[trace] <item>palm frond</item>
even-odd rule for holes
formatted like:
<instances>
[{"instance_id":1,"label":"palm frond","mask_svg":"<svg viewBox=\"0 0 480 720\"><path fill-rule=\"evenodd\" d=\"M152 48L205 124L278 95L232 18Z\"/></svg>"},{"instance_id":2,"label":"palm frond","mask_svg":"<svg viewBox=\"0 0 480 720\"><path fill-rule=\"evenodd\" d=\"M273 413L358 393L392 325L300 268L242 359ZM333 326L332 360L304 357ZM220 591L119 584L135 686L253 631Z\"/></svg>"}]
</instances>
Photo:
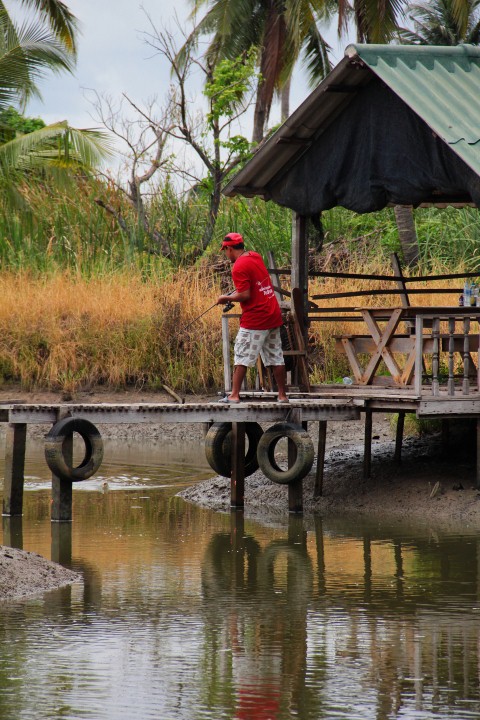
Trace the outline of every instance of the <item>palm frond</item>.
<instances>
[{"instance_id":1,"label":"palm frond","mask_svg":"<svg viewBox=\"0 0 480 720\"><path fill-rule=\"evenodd\" d=\"M74 56L76 55L76 43L75 36L78 30L78 20L69 9L65 3L60 0L20 0L20 4L37 12L42 20L47 23L54 35L59 40L66 50Z\"/></svg>"},{"instance_id":2,"label":"palm frond","mask_svg":"<svg viewBox=\"0 0 480 720\"><path fill-rule=\"evenodd\" d=\"M66 121L56 123L14 139L0 146L0 165L5 172L10 169L25 170L53 166L65 168L74 166L87 170L94 168L104 159L113 155L113 146L108 135L102 131L87 129L79 129L71 128Z\"/></svg>"},{"instance_id":3,"label":"palm frond","mask_svg":"<svg viewBox=\"0 0 480 720\"><path fill-rule=\"evenodd\" d=\"M4 13L0 11L0 107L10 104L23 103L32 95L38 94L37 83L49 71L58 72L62 70L70 71L72 67L71 61L64 49L52 33L40 24L36 23L23 24L20 28L15 27Z\"/></svg>"}]
</instances>

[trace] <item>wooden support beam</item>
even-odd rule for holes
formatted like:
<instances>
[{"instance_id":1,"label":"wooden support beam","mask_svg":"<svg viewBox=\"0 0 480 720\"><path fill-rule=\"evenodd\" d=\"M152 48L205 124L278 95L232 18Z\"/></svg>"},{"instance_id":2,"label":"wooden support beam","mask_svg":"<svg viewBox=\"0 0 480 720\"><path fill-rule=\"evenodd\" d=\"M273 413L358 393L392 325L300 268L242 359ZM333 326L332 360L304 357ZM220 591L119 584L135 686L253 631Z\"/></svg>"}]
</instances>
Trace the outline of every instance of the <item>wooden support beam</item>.
<instances>
[{"instance_id":1,"label":"wooden support beam","mask_svg":"<svg viewBox=\"0 0 480 720\"><path fill-rule=\"evenodd\" d=\"M239 422L232 422L232 463L231 486L231 508L244 508L244 491L245 469L245 423Z\"/></svg>"},{"instance_id":2,"label":"wooden support beam","mask_svg":"<svg viewBox=\"0 0 480 720\"><path fill-rule=\"evenodd\" d=\"M302 517L290 515L288 522L288 536L287 534L288 543L294 545L301 546L302 550L306 551L307 547L307 532L304 526L304 520Z\"/></svg>"},{"instance_id":3,"label":"wooden support beam","mask_svg":"<svg viewBox=\"0 0 480 720\"><path fill-rule=\"evenodd\" d=\"M232 388L232 377L230 353L229 319L227 315L222 314L222 348L224 368L224 391L228 394Z\"/></svg>"},{"instance_id":4,"label":"wooden support beam","mask_svg":"<svg viewBox=\"0 0 480 720\"><path fill-rule=\"evenodd\" d=\"M363 476L365 480L371 477L371 464L372 444L372 440L373 414L371 410L366 410L365 415L365 424L364 447L364 453Z\"/></svg>"},{"instance_id":5,"label":"wooden support beam","mask_svg":"<svg viewBox=\"0 0 480 720\"><path fill-rule=\"evenodd\" d=\"M72 524L68 522L57 523L53 523L51 529L51 560L66 567L71 567L72 563Z\"/></svg>"},{"instance_id":6,"label":"wooden support beam","mask_svg":"<svg viewBox=\"0 0 480 720\"><path fill-rule=\"evenodd\" d=\"M476 424L476 488L480 490L480 419L477 419Z\"/></svg>"},{"instance_id":7,"label":"wooden support beam","mask_svg":"<svg viewBox=\"0 0 480 720\"><path fill-rule=\"evenodd\" d=\"M72 522L73 493L73 483L60 478L52 473L52 494L51 517L51 522ZM63 454L69 465L73 465L73 432L71 435L66 437L63 443ZM59 411L57 421L68 416L68 412L63 411Z\"/></svg>"},{"instance_id":8,"label":"wooden support beam","mask_svg":"<svg viewBox=\"0 0 480 720\"><path fill-rule=\"evenodd\" d=\"M5 462L5 470L3 498L3 515L8 516L13 516L22 515L23 508L24 473L27 424L9 424L7 430L6 439Z\"/></svg>"},{"instance_id":9,"label":"wooden support beam","mask_svg":"<svg viewBox=\"0 0 480 720\"><path fill-rule=\"evenodd\" d=\"M302 302L305 317L307 317L308 307L308 250L307 221L306 217L295 213L293 218L292 241L291 288L299 288L302 294Z\"/></svg>"},{"instance_id":10,"label":"wooden support beam","mask_svg":"<svg viewBox=\"0 0 480 720\"><path fill-rule=\"evenodd\" d=\"M23 519L21 515L15 516L5 516L2 518L3 522L3 545L22 550L23 548Z\"/></svg>"},{"instance_id":11,"label":"wooden support beam","mask_svg":"<svg viewBox=\"0 0 480 720\"><path fill-rule=\"evenodd\" d=\"M317 462L314 491L314 498L318 498L322 496L323 492L324 468L326 444L327 421L319 421L318 426Z\"/></svg>"},{"instance_id":12,"label":"wooden support beam","mask_svg":"<svg viewBox=\"0 0 480 720\"><path fill-rule=\"evenodd\" d=\"M396 464L401 464L401 456L403 440L404 427L405 415L405 411L399 411L396 432L395 445L394 460Z\"/></svg>"}]
</instances>

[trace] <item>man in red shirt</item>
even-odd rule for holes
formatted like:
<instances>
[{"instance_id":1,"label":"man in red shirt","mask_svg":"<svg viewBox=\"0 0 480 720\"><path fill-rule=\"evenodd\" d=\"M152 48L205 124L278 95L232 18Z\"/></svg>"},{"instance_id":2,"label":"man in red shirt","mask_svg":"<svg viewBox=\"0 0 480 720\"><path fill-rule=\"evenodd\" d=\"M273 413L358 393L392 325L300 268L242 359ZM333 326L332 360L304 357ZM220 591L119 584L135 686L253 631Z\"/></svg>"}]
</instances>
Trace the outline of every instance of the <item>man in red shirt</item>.
<instances>
[{"instance_id":1,"label":"man in red shirt","mask_svg":"<svg viewBox=\"0 0 480 720\"><path fill-rule=\"evenodd\" d=\"M278 386L278 402L288 402L286 391L286 375L281 342L280 329L283 323L281 310L276 298L268 271L260 255L253 251L245 250L242 234L230 233L224 237L222 248L227 258L232 264L232 275L235 291L228 295L220 295L217 300L217 304L225 304L229 302L239 302L242 309L239 331L236 338L234 350L234 368L231 394L219 402L240 402L240 390L248 368L254 366L260 354L266 367L271 366Z\"/></svg>"}]
</instances>

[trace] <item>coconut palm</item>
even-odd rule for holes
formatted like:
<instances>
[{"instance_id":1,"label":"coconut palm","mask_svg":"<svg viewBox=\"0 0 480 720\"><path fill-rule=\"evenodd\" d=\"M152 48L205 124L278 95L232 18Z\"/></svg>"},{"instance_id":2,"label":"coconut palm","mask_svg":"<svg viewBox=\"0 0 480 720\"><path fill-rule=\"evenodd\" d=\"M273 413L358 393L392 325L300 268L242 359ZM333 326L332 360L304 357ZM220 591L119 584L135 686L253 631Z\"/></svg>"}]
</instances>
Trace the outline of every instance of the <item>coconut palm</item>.
<instances>
[{"instance_id":1,"label":"coconut palm","mask_svg":"<svg viewBox=\"0 0 480 720\"><path fill-rule=\"evenodd\" d=\"M30 171L37 170L50 170L54 172L66 169L79 169L86 171L98 165L102 159L112 154L111 145L106 134L96 130L81 130L70 127L66 121L62 121L20 136L0 146L0 168L6 176L10 170Z\"/></svg>"},{"instance_id":2,"label":"coconut palm","mask_svg":"<svg viewBox=\"0 0 480 720\"><path fill-rule=\"evenodd\" d=\"M204 16L196 25L186 44L195 43L203 34L212 36L206 55L214 61L224 58L232 59L247 53L252 46L259 48L258 64L260 72L254 119L253 141L257 142L262 139L265 125L268 119L275 90L280 90L287 83L297 59L302 55L310 76L310 81L314 83L325 76L330 69L328 54L329 48L318 28L320 21L328 16L330 0L212 0L194 0L193 18L208 3L209 8Z\"/></svg>"},{"instance_id":3,"label":"coconut palm","mask_svg":"<svg viewBox=\"0 0 480 720\"><path fill-rule=\"evenodd\" d=\"M413 23L414 31L402 28L399 33L401 41L405 43L428 45L441 45L452 46L462 43L478 45L480 41L480 0L452 0L429 0L429 2L410 4L407 8L407 14Z\"/></svg>"},{"instance_id":4,"label":"coconut palm","mask_svg":"<svg viewBox=\"0 0 480 720\"><path fill-rule=\"evenodd\" d=\"M15 26L8 15L0 9L0 109L12 105L24 105L30 96L38 94L37 83L48 71L72 70L72 58L52 32L40 24L34 22L26 23L19 27Z\"/></svg>"},{"instance_id":5,"label":"coconut palm","mask_svg":"<svg viewBox=\"0 0 480 720\"><path fill-rule=\"evenodd\" d=\"M8 7L21 7L33 12L35 17L44 24L47 25L56 38L63 46L67 52L75 55L76 49L75 35L77 31L77 20L62 0L11 0L6 3L0 0L0 11L9 16Z\"/></svg>"},{"instance_id":6,"label":"coconut palm","mask_svg":"<svg viewBox=\"0 0 480 720\"><path fill-rule=\"evenodd\" d=\"M356 27L357 43L389 43L395 36L398 29L398 19L402 16L405 3L400 0L353 0L352 4L347 0L338 0L338 27L339 37L348 27L349 23L353 21Z\"/></svg>"}]
</instances>

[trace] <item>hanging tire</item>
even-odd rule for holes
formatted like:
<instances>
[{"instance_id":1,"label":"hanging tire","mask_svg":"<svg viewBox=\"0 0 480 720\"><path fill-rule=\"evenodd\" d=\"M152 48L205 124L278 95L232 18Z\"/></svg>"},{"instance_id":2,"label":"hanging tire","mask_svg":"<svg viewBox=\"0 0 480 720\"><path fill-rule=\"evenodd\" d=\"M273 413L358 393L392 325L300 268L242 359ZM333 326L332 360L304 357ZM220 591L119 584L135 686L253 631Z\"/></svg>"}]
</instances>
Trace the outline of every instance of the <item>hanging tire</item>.
<instances>
[{"instance_id":1,"label":"hanging tire","mask_svg":"<svg viewBox=\"0 0 480 720\"><path fill-rule=\"evenodd\" d=\"M81 418L64 418L56 423L50 430L45 439L45 457L50 470L61 479L75 482L84 480L92 476L99 468L103 459L103 442L99 431L91 422ZM64 446L65 441L70 438L74 432L78 433L83 439L85 446L85 454L81 463L74 468L69 459L65 457Z\"/></svg>"},{"instance_id":2,"label":"hanging tire","mask_svg":"<svg viewBox=\"0 0 480 720\"><path fill-rule=\"evenodd\" d=\"M258 443L257 456L259 467L267 478L274 482L281 484L287 484L304 478L310 471L313 465L314 457L314 448L312 440L306 431L300 426L291 423L283 422L274 425L267 429ZM282 438L286 438L294 443L296 455L293 465L286 470L281 469L275 459L275 449L278 443Z\"/></svg>"},{"instance_id":3,"label":"hanging tire","mask_svg":"<svg viewBox=\"0 0 480 720\"><path fill-rule=\"evenodd\" d=\"M206 458L211 468L219 475L230 478L232 470L231 465L232 443L232 423L213 423L205 435L205 448ZM257 450L259 441L263 434L261 426L257 423L245 423L245 429L246 437L248 440L248 447L245 458L245 477L251 475L258 469Z\"/></svg>"}]
</instances>

